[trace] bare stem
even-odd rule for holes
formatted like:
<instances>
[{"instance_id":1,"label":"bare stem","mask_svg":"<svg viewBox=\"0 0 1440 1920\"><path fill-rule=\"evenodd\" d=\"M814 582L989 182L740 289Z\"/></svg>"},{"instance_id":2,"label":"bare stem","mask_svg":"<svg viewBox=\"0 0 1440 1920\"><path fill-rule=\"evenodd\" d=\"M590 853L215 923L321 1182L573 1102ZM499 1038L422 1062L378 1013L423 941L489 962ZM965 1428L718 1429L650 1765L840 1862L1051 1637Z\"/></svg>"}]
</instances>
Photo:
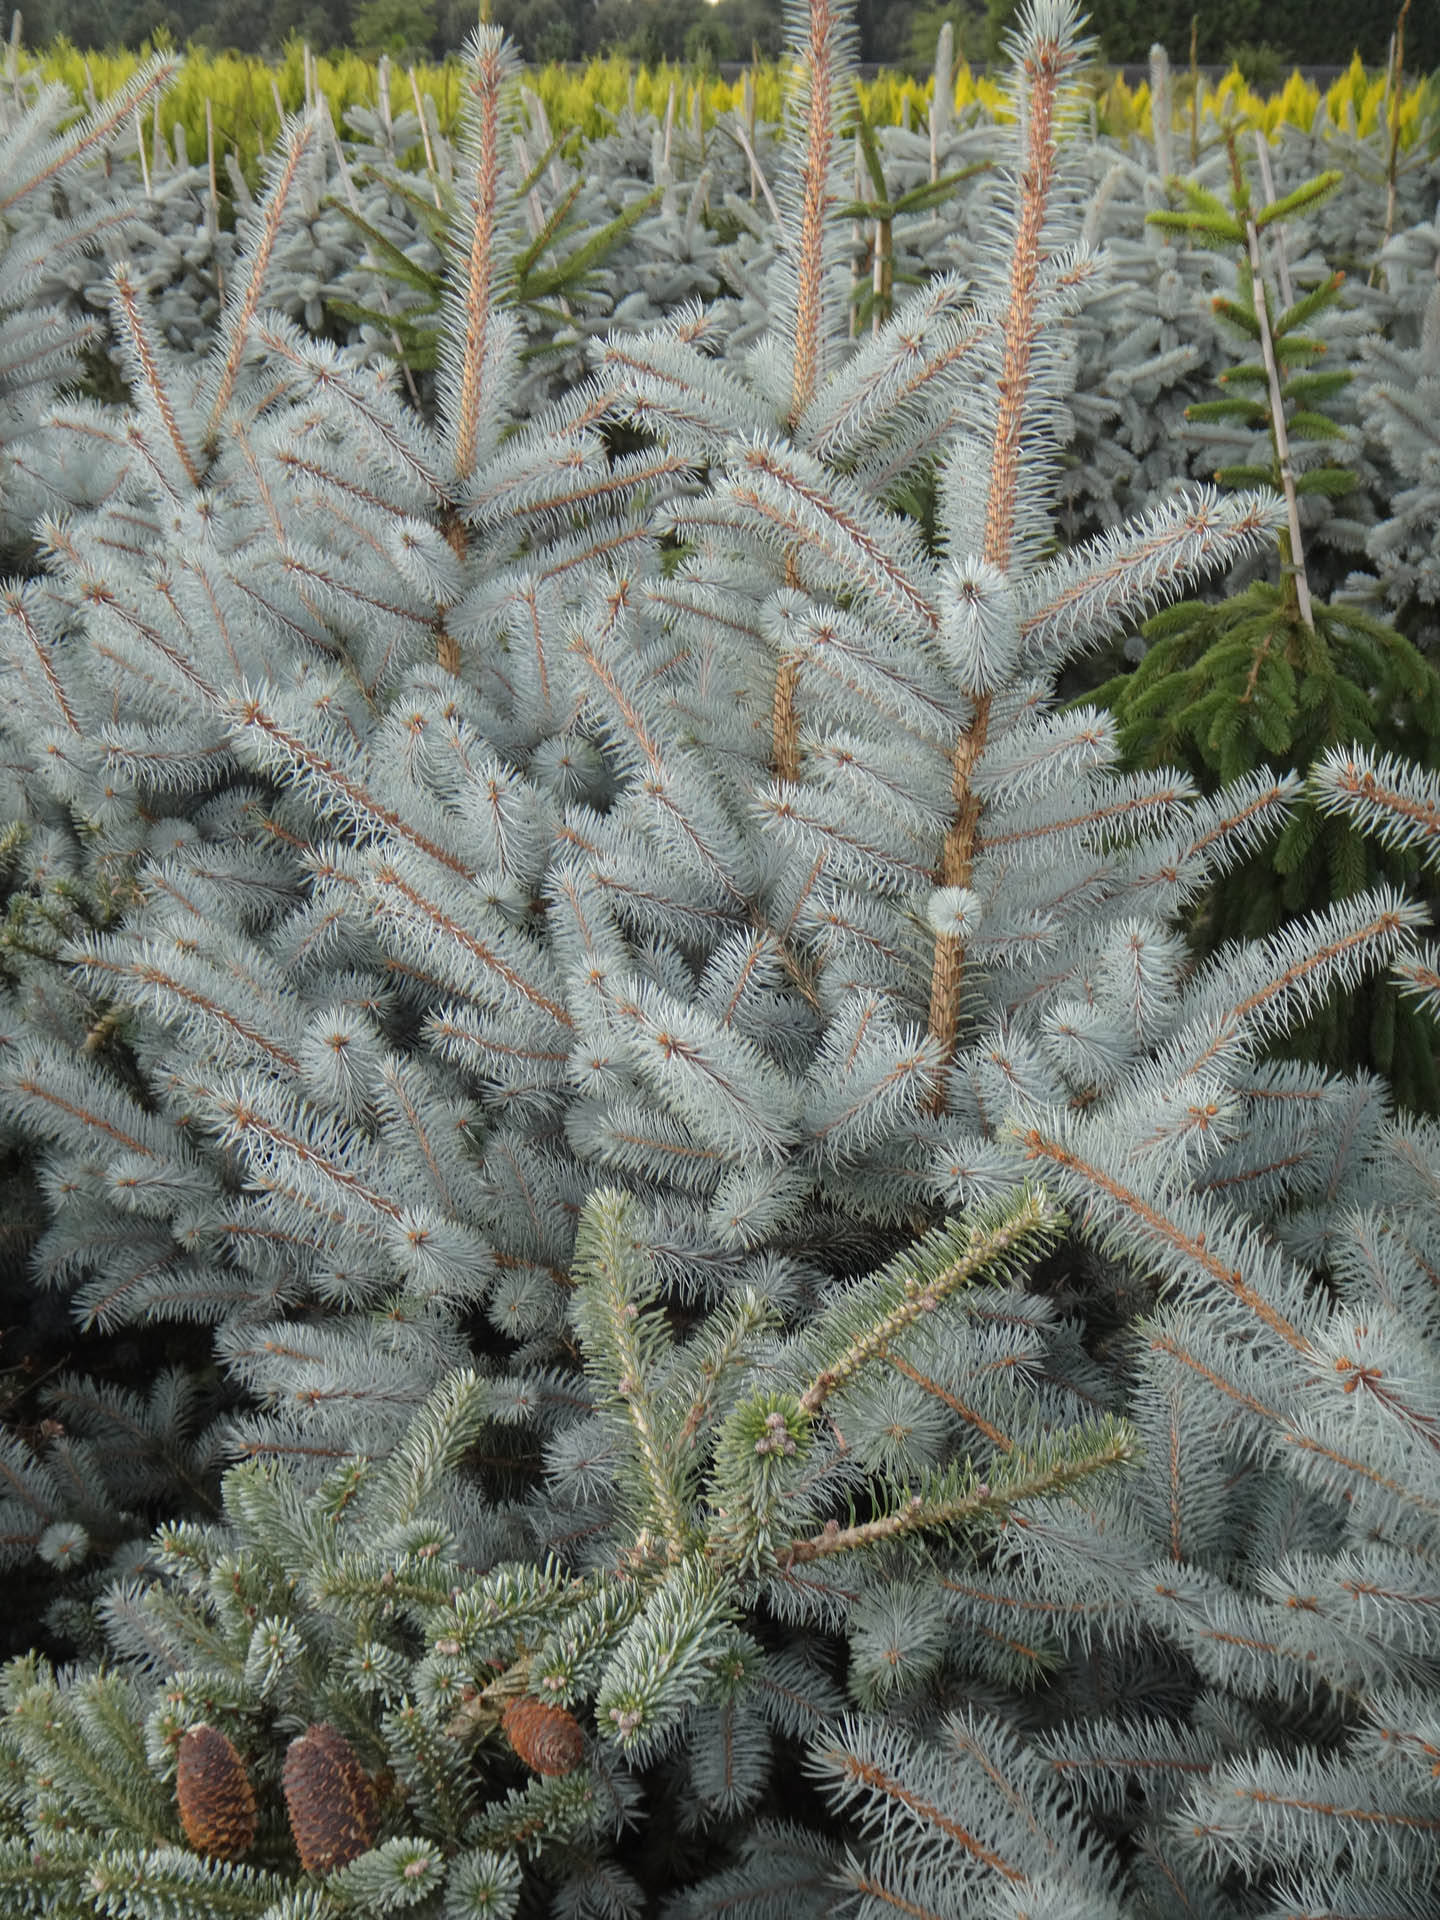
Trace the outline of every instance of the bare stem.
<instances>
[{"instance_id":1,"label":"bare stem","mask_svg":"<svg viewBox=\"0 0 1440 1920\"><path fill-rule=\"evenodd\" d=\"M876 223L873 294L872 332L878 333L883 325L891 316L893 300L893 222L881 217Z\"/></svg>"},{"instance_id":2,"label":"bare stem","mask_svg":"<svg viewBox=\"0 0 1440 1920\"><path fill-rule=\"evenodd\" d=\"M1405 22L1412 0L1403 0L1394 33L1394 55L1391 79L1390 118L1390 136L1387 163L1387 190L1386 217L1382 248L1390 239L1394 231L1397 202L1397 185L1401 98L1403 86L1404 40Z\"/></svg>"},{"instance_id":3,"label":"bare stem","mask_svg":"<svg viewBox=\"0 0 1440 1920\"><path fill-rule=\"evenodd\" d=\"M1294 294L1282 227L1278 224L1271 230L1279 290L1283 305L1286 309L1294 304ZM1258 166L1264 199L1267 205L1276 199L1268 138L1262 128L1256 126L1254 134Z\"/></svg>"},{"instance_id":4,"label":"bare stem","mask_svg":"<svg viewBox=\"0 0 1440 1920\"><path fill-rule=\"evenodd\" d=\"M1313 614L1305 566L1297 496L1277 362L1269 322L1258 231L1251 210L1245 209L1245 227L1252 284L1252 297L1258 326L1262 356L1267 375L1273 439L1281 487L1286 502L1288 531L1281 571L1292 581L1295 603L1306 626L1313 628Z\"/></svg>"},{"instance_id":5,"label":"bare stem","mask_svg":"<svg viewBox=\"0 0 1440 1920\"><path fill-rule=\"evenodd\" d=\"M212 102L207 94L205 106L206 110L208 189L206 204L207 231L211 244L215 270L217 298L223 310L226 298L224 272L219 250L219 205L217 183Z\"/></svg>"}]
</instances>

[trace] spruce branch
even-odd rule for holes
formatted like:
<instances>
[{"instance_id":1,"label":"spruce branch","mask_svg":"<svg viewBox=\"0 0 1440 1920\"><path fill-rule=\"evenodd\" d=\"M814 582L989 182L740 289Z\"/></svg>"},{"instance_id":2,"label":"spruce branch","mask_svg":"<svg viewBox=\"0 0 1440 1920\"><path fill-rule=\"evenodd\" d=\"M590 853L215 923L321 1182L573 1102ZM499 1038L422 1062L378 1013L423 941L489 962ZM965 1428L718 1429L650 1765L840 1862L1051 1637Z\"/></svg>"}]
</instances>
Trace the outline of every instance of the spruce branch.
<instances>
[{"instance_id":1,"label":"spruce branch","mask_svg":"<svg viewBox=\"0 0 1440 1920\"><path fill-rule=\"evenodd\" d=\"M787 421L793 433L818 386L822 362L826 226L833 213L833 160L836 70L839 24L835 0L809 0L805 36L801 52L805 87L803 132L798 157L800 215L795 240L795 310L791 390Z\"/></svg>"},{"instance_id":2,"label":"spruce branch","mask_svg":"<svg viewBox=\"0 0 1440 1920\"><path fill-rule=\"evenodd\" d=\"M869 1824L887 1837L921 1848L938 1839L954 1851L966 1869L980 1868L1014 1885L1022 1885L1030 1878L1007 1851L987 1842L945 1802L953 1799L953 1790L918 1784L899 1730L875 1729L856 1719L841 1723L838 1739L825 1742L814 1753L815 1770L835 1782L843 1803L858 1806ZM886 1904L893 1904L886 1890Z\"/></svg>"},{"instance_id":3,"label":"spruce branch","mask_svg":"<svg viewBox=\"0 0 1440 1920\"><path fill-rule=\"evenodd\" d=\"M389 372L357 368L327 343L310 340L298 328L270 314L254 325L254 341L278 362L292 366L310 391L335 397L366 438L396 472L418 481L436 501L444 499L436 452L422 420L404 410L391 393ZM378 495L369 497L378 506Z\"/></svg>"},{"instance_id":4,"label":"spruce branch","mask_svg":"<svg viewBox=\"0 0 1440 1920\"><path fill-rule=\"evenodd\" d=\"M828 1527L813 1536L791 1542L776 1556L779 1566L786 1568L899 1540L919 1532L936 1533L978 1522L987 1516L1008 1515L1027 1501L1066 1496L1095 1473L1125 1466L1137 1459L1136 1437L1124 1424L1106 1420L1089 1429L1078 1429L1055 1448L1010 1455L992 1481L982 1480L973 1468L939 1475L916 1491L900 1490L895 1509L877 1518L845 1527Z\"/></svg>"},{"instance_id":5,"label":"spruce branch","mask_svg":"<svg viewBox=\"0 0 1440 1920\"><path fill-rule=\"evenodd\" d=\"M804 123L794 136L798 197L794 252L792 373L786 423L793 437L820 383L823 362L827 265L827 230L835 211L835 130L838 111L837 90L842 84L842 35L835 0L808 0L808 17L799 49L804 81ZM777 663L771 714L771 769L778 780L791 784L799 778L798 662L783 653ZM786 586L796 587L799 578L792 551L786 553L785 572Z\"/></svg>"},{"instance_id":6,"label":"spruce branch","mask_svg":"<svg viewBox=\"0 0 1440 1920\"><path fill-rule=\"evenodd\" d=\"M1038 283L1044 259L1041 237L1058 165L1056 122L1061 83L1078 56L1073 44L1035 35L1023 55L1026 148L1020 180L1018 213L1001 334L1002 360L985 511L982 561L1003 577L1009 570L1020 469L1022 435L1030 393L1031 361L1039 331ZM972 715L953 749L951 783L953 814L934 881L938 888L969 888L973 877L981 806L974 778L988 738L992 695L976 690ZM959 1037L966 947L961 936L938 932L934 943L928 1026L946 1067L953 1058ZM944 1114L949 1100L947 1073L937 1076L931 1103L934 1113Z\"/></svg>"},{"instance_id":7,"label":"spruce branch","mask_svg":"<svg viewBox=\"0 0 1440 1920\"><path fill-rule=\"evenodd\" d=\"M677 1443L682 1449L692 1444L701 1430L715 1415L726 1378L751 1361L753 1344L776 1324L774 1305L748 1288L725 1310L718 1312L713 1323L685 1356L688 1399L678 1431Z\"/></svg>"},{"instance_id":8,"label":"spruce branch","mask_svg":"<svg viewBox=\"0 0 1440 1920\"><path fill-rule=\"evenodd\" d=\"M346 1223L359 1231L373 1233L377 1222L401 1222L404 1209L389 1194L373 1156L364 1153L358 1135L332 1122L319 1124L293 1094L258 1080L217 1078L206 1094L206 1105L227 1144L242 1147L258 1178L269 1188L321 1218Z\"/></svg>"},{"instance_id":9,"label":"spruce branch","mask_svg":"<svg viewBox=\"0 0 1440 1920\"><path fill-rule=\"evenodd\" d=\"M372 793L361 779L335 756L307 740L259 695L243 689L227 704L227 714L237 734L263 766L301 781L330 817L352 821L379 837L395 837L461 878L470 878L471 868L463 859L402 818L398 810Z\"/></svg>"},{"instance_id":10,"label":"spruce branch","mask_svg":"<svg viewBox=\"0 0 1440 1920\"><path fill-rule=\"evenodd\" d=\"M692 1552L675 1559L652 1589L638 1617L600 1678L595 1704L597 1720L621 1749L642 1761L657 1750L674 1731L685 1709L695 1703L710 1681L720 1633L736 1611L732 1584L702 1556Z\"/></svg>"},{"instance_id":11,"label":"spruce branch","mask_svg":"<svg viewBox=\"0 0 1440 1920\"><path fill-rule=\"evenodd\" d=\"M489 1802L465 1830L467 1843L495 1854L531 1857L544 1848L575 1844L609 1825L605 1804L590 1770L581 1770L567 1776L533 1778L523 1787L512 1788L502 1799Z\"/></svg>"},{"instance_id":12,"label":"spruce branch","mask_svg":"<svg viewBox=\"0 0 1440 1920\"><path fill-rule=\"evenodd\" d=\"M1389 846L1415 848L1429 866L1440 865L1440 777L1394 755L1376 755L1358 746L1332 747L1310 771L1309 788L1321 810L1353 819Z\"/></svg>"},{"instance_id":13,"label":"spruce branch","mask_svg":"<svg viewBox=\"0 0 1440 1920\"><path fill-rule=\"evenodd\" d=\"M46 686L68 731L79 737L83 730L77 711L59 673L51 640L41 631L33 589L16 582L0 587L0 616L20 630L39 667Z\"/></svg>"},{"instance_id":14,"label":"spruce branch","mask_svg":"<svg viewBox=\"0 0 1440 1920\"><path fill-rule=\"evenodd\" d=\"M189 651L180 645L152 619L146 619L139 609L112 585L103 570L97 568L82 551L69 527L45 518L38 526L46 546L73 571L73 587L81 603L95 610L104 610L157 657L177 684L206 708L217 707L222 697L213 683L200 671Z\"/></svg>"},{"instance_id":15,"label":"spruce branch","mask_svg":"<svg viewBox=\"0 0 1440 1920\"><path fill-rule=\"evenodd\" d=\"M1167 1216L1157 1204L1069 1148L1064 1142L1048 1135L1040 1126L1027 1128L1019 1137L1026 1159L1064 1175L1082 1204L1104 1197L1109 1217L1126 1224L1143 1246L1164 1251L1232 1296L1261 1324L1299 1354L1310 1356L1312 1344L1303 1329L1247 1279L1242 1267L1211 1246L1206 1231L1189 1229Z\"/></svg>"},{"instance_id":16,"label":"spruce branch","mask_svg":"<svg viewBox=\"0 0 1440 1920\"><path fill-rule=\"evenodd\" d=\"M882 452L901 421L917 423L927 417L921 402L991 336L991 327L967 307L968 285L957 275L942 274L914 293L890 322L858 346L838 375L817 392L800 424L799 443L815 457L847 469ZM867 473L868 490L876 497L880 490Z\"/></svg>"},{"instance_id":17,"label":"spruce branch","mask_svg":"<svg viewBox=\"0 0 1440 1920\"><path fill-rule=\"evenodd\" d=\"M92 101L90 113L42 148L20 180L0 195L0 215L8 214L34 193L51 188L61 175L85 157L107 146L139 111L151 107L175 76L180 62L174 55L156 53L143 63L102 105Z\"/></svg>"},{"instance_id":18,"label":"spruce branch","mask_svg":"<svg viewBox=\"0 0 1440 1920\"><path fill-rule=\"evenodd\" d=\"M90 1863L86 1891L93 1902L141 1916L201 1912L243 1920L258 1920L289 1891L282 1876L237 1863L204 1860L177 1847L159 1847L143 1850L128 1845L106 1848Z\"/></svg>"},{"instance_id":19,"label":"spruce branch","mask_svg":"<svg viewBox=\"0 0 1440 1920\"><path fill-rule=\"evenodd\" d=\"M725 362L702 352L688 334L684 315L665 329L610 335L591 350L603 392L613 396L610 404L639 426L654 431L693 456L703 455L716 439L747 429L757 434L773 428L773 414Z\"/></svg>"},{"instance_id":20,"label":"spruce branch","mask_svg":"<svg viewBox=\"0 0 1440 1920\"><path fill-rule=\"evenodd\" d=\"M472 76L467 83L476 107L474 178L469 210L470 239L459 303L463 342L449 431L453 442L452 465L454 482L463 484L472 478L480 457L480 412L496 273L497 218L501 173L502 94L512 69L506 44L498 29L482 26L473 33L469 49Z\"/></svg>"},{"instance_id":21,"label":"spruce branch","mask_svg":"<svg viewBox=\"0 0 1440 1920\"><path fill-rule=\"evenodd\" d=\"M319 139L319 115L313 110L291 123L260 215L259 228L246 252L244 278L233 292L224 314L219 343L223 350L203 434L203 444L212 454L217 445L223 416L231 400L250 339L251 326L258 313L271 261L283 229L288 203Z\"/></svg>"},{"instance_id":22,"label":"spruce branch","mask_svg":"<svg viewBox=\"0 0 1440 1920\"><path fill-rule=\"evenodd\" d=\"M885 1357L897 1372L937 1399L959 1418L964 1425L974 1430L999 1453L1006 1454L1013 1452L1016 1443L1015 1438L988 1419L980 1408L971 1404L933 1378L928 1376L901 1355L891 1351Z\"/></svg>"},{"instance_id":23,"label":"spruce branch","mask_svg":"<svg viewBox=\"0 0 1440 1920\"><path fill-rule=\"evenodd\" d=\"M1203 572L1231 567L1264 548L1282 520L1282 508L1270 494L1254 492L1230 496L1206 486L1175 502L1165 502L1151 509L1139 524L1099 536L1037 572L1026 584L1026 608L1018 626L1027 659L1038 665L1095 642L1142 618L1167 594Z\"/></svg>"},{"instance_id":24,"label":"spruce branch","mask_svg":"<svg viewBox=\"0 0 1440 1920\"><path fill-rule=\"evenodd\" d=\"M1012 1257L1036 1258L1055 1241L1064 1221L1043 1190L1027 1191L990 1221L951 1223L934 1231L821 1320L816 1337L821 1344L845 1335L847 1324L861 1323L833 1359L816 1374L799 1399L800 1410L810 1417L925 1314L933 1313L944 1300L992 1269L1006 1270Z\"/></svg>"},{"instance_id":25,"label":"spruce branch","mask_svg":"<svg viewBox=\"0 0 1440 1920\"><path fill-rule=\"evenodd\" d=\"M1426 910L1389 887L1378 887L1364 894L1352 895L1327 911L1246 953L1248 988L1237 998L1232 991L1238 980L1222 980L1214 963L1210 967L1217 991L1193 1030L1199 1043L1183 1064L1179 1083L1196 1079L1214 1064L1239 1050L1250 1051L1262 1035L1286 1030L1301 1014L1320 1003L1333 984L1358 980L1368 968L1396 955L1428 920Z\"/></svg>"},{"instance_id":26,"label":"spruce branch","mask_svg":"<svg viewBox=\"0 0 1440 1920\"><path fill-rule=\"evenodd\" d=\"M581 1277L574 1296L573 1313L582 1344L634 1438L645 1479L645 1508L657 1526L669 1560L679 1564L691 1549L691 1528L685 1484L686 1464L655 1391L663 1332L657 1305L658 1290L647 1257L634 1236L634 1205L623 1193L604 1189L590 1199L577 1240L575 1265Z\"/></svg>"},{"instance_id":27,"label":"spruce branch","mask_svg":"<svg viewBox=\"0 0 1440 1920\"><path fill-rule=\"evenodd\" d=\"M179 423L171 394L172 378L170 370L163 365L142 301L142 292L128 263L120 262L112 270L116 305L121 321L123 334L146 394L162 421L167 435L184 473L193 488L201 485L201 470L187 443Z\"/></svg>"},{"instance_id":28,"label":"spruce branch","mask_svg":"<svg viewBox=\"0 0 1440 1920\"><path fill-rule=\"evenodd\" d=\"M114 1738L101 1735L94 1720L110 1694L131 1692L133 1685L120 1675L90 1675L78 1686L62 1688L49 1665L33 1655L5 1671L5 1726L29 1769L39 1776L53 1778L89 1821L161 1844L176 1838L178 1823L136 1749L141 1745L134 1725L121 1726L125 1747L117 1753Z\"/></svg>"},{"instance_id":29,"label":"spruce branch","mask_svg":"<svg viewBox=\"0 0 1440 1920\"><path fill-rule=\"evenodd\" d=\"M891 619L916 638L933 639L940 622L931 597L929 571L912 530L896 516L888 515L865 500L854 483L828 473L808 455L759 439L735 458L735 475L726 491L740 510L740 525L753 524L764 538L785 544L788 589L799 585L804 571L813 570L823 584L837 574L851 592L874 602L878 617Z\"/></svg>"},{"instance_id":30,"label":"spruce branch","mask_svg":"<svg viewBox=\"0 0 1440 1920\"><path fill-rule=\"evenodd\" d=\"M431 1396L381 1467L367 1480L360 1492L360 1513L391 1528L411 1522L427 1504L435 1501L477 1436L478 1430L495 1412L488 1384L469 1369L450 1375Z\"/></svg>"},{"instance_id":31,"label":"spruce branch","mask_svg":"<svg viewBox=\"0 0 1440 1920\"><path fill-rule=\"evenodd\" d=\"M366 887L376 911L403 949L412 949L417 962L427 962L434 955L438 969L453 970L456 985L475 999L501 1007L518 1003L546 1018L557 1030L573 1030L574 1019L545 975L549 970L541 951L496 916L492 923L468 924L435 895L439 890L424 883L432 876L414 874L397 859L382 859L373 864ZM420 842L421 850L429 855L433 850Z\"/></svg>"},{"instance_id":32,"label":"spruce branch","mask_svg":"<svg viewBox=\"0 0 1440 1920\"><path fill-rule=\"evenodd\" d=\"M99 937L92 944L69 949L64 956L98 986L127 992L126 996L199 1031L212 1033L236 1062L262 1059L291 1077L300 1073L298 1057L272 1032L267 1033L255 1016L255 999L245 991L252 984L241 980L235 1004L226 1004L228 983L218 970L208 969L196 954L184 954L183 971L158 943L139 941L125 945ZM264 996L264 1012L284 1018L274 991Z\"/></svg>"}]
</instances>

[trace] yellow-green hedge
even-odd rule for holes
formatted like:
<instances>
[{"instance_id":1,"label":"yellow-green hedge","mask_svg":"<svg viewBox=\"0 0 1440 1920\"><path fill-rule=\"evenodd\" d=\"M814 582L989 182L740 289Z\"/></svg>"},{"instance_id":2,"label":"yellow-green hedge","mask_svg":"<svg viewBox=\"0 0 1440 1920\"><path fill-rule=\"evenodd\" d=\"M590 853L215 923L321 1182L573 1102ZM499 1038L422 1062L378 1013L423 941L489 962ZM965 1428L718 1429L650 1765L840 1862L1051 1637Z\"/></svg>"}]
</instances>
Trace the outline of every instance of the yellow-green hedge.
<instances>
[{"instance_id":1,"label":"yellow-green hedge","mask_svg":"<svg viewBox=\"0 0 1440 1920\"><path fill-rule=\"evenodd\" d=\"M287 113L305 104L304 50L294 41L278 66L253 58L190 51L159 109L162 134L173 151L173 127L184 124L189 157L198 162L206 152L206 101L211 104L218 154L234 149L249 179L256 178L258 156L277 130L276 94ZM583 68L553 65L530 73L527 81L544 103L553 128L599 137L632 97L636 107L664 116L674 90L677 118L692 124L698 95L704 125L745 104L745 84L666 65L639 69L621 58L595 59ZM1205 111L1242 117L1272 132L1283 122L1309 129L1324 109L1319 125L1370 135L1386 118L1386 76L1367 72L1356 57L1348 71L1324 93L1294 72L1281 91L1266 98L1249 89L1237 69L1204 90ZM101 97L130 75L142 55L128 52L84 55L63 40L37 56L22 54L22 63L66 84L79 102L91 83ZM378 97L377 64L354 52L313 58L314 83L328 98L338 126L351 104L375 105ZM413 105L412 86L436 99L440 127L453 130L463 96L463 71L457 58L436 65L391 69L391 101L396 114ZM1095 90L1095 125L1103 133L1151 132L1151 89L1100 76ZM898 124L907 111L913 124L927 113L933 83L885 73L860 88L872 124ZM1006 118L1003 88L961 65L955 77L955 107L961 116ZM1400 147L1409 147L1436 113L1435 89L1424 82L1405 88L1400 111ZM765 64L752 73L756 117L762 121L778 119L785 85L784 68ZM1174 108L1177 126L1188 123L1188 76L1176 71Z\"/></svg>"},{"instance_id":2,"label":"yellow-green hedge","mask_svg":"<svg viewBox=\"0 0 1440 1920\"><path fill-rule=\"evenodd\" d=\"M1240 118L1271 133L1284 123L1308 130L1319 121L1319 131L1347 130L1365 138L1390 125L1385 71L1368 72L1355 54L1347 71L1323 91L1295 70L1280 91L1265 97L1252 90L1235 67L1218 83L1204 85L1204 108L1218 117ZM1133 131L1149 135L1152 128L1152 105L1149 85L1130 90L1118 76L1099 95L1097 106L1100 129L1121 136ZM1413 145L1437 110L1434 87L1424 81L1403 88L1399 112L1399 139L1402 150ZM1174 103L1176 124L1188 124L1189 75L1181 68L1175 74L1175 91L1187 97Z\"/></svg>"}]
</instances>

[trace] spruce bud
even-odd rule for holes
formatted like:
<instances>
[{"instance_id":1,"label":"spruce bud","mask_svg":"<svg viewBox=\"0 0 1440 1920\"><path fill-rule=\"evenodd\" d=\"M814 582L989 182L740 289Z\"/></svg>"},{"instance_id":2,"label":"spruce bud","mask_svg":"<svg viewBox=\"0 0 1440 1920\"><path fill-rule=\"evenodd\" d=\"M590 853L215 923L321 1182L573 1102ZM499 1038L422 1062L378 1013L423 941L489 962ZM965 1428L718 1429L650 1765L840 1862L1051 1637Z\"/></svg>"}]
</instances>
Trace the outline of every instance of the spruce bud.
<instances>
[{"instance_id":1,"label":"spruce bud","mask_svg":"<svg viewBox=\"0 0 1440 1920\"><path fill-rule=\"evenodd\" d=\"M974 696L994 692L1015 670L1020 647L1018 618L1008 577L988 562L973 558L951 565L947 575L947 592L938 639L941 653L962 686Z\"/></svg>"},{"instance_id":2,"label":"spruce bud","mask_svg":"<svg viewBox=\"0 0 1440 1920\"><path fill-rule=\"evenodd\" d=\"M255 1839L257 1819L256 1801L244 1761L224 1732L202 1723L187 1730L179 1746L176 1785L179 1814L185 1836L196 1852L226 1861L246 1852Z\"/></svg>"}]
</instances>

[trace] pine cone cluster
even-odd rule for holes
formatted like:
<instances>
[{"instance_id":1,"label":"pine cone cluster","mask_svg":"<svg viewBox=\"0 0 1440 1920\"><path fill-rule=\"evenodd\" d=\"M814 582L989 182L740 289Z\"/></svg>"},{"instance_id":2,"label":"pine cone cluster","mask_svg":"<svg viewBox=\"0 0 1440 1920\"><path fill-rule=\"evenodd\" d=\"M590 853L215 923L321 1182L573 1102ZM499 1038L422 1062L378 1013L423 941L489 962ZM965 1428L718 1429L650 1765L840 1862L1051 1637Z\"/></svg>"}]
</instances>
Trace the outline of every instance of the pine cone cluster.
<instances>
[{"instance_id":1,"label":"pine cone cluster","mask_svg":"<svg viewBox=\"0 0 1440 1920\"><path fill-rule=\"evenodd\" d=\"M187 1840L197 1852L222 1860L234 1859L246 1852L255 1840L257 1820L256 1800L243 1759L226 1735L210 1725L200 1724L187 1729L179 1746L176 1785L180 1819Z\"/></svg>"},{"instance_id":2,"label":"pine cone cluster","mask_svg":"<svg viewBox=\"0 0 1440 1920\"><path fill-rule=\"evenodd\" d=\"M374 1788L349 1743L331 1724L319 1722L289 1744L284 1765L283 1786L289 1821L302 1867L308 1872L327 1872L347 1864L372 1847L379 1819Z\"/></svg>"},{"instance_id":3,"label":"pine cone cluster","mask_svg":"<svg viewBox=\"0 0 1440 1920\"><path fill-rule=\"evenodd\" d=\"M584 1733L576 1719L564 1708L523 1696L509 1702L502 1713L502 1727L512 1749L533 1772L556 1777L571 1772L580 1764L584 1753Z\"/></svg>"}]
</instances>

